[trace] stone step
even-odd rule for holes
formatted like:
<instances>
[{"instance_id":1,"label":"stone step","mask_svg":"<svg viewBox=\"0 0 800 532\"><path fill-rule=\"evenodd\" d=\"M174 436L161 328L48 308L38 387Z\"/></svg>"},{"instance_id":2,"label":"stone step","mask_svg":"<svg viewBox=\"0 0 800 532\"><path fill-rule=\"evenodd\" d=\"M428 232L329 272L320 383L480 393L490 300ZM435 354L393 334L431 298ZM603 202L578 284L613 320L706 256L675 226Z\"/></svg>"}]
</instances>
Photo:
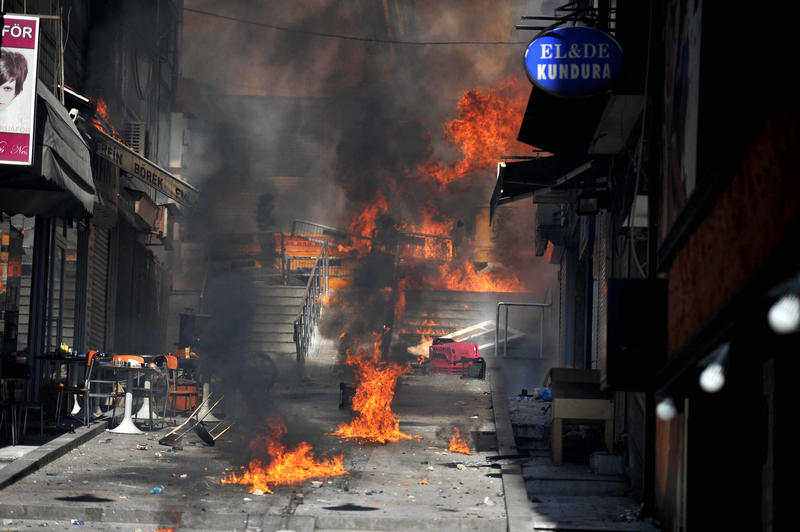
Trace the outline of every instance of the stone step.
<instances>
[{"instance_id":1,"label":"stone step","mask_svg":"<svg viewBox=\"0 0 800 532\"><path fill-rule=\"evenodd\" d=\"M275 296L262 296L254 295L251 300L254 307L258 307L263 305L274 306L291 306L295 308L299 308L303 300L303 297Z\"/></svg>"},{"instance_id":2,"label":"stone step","mask_svg":"<svg viewBox=\"0 0 800 532\"><path fill-rule=\"evenodd\" d=\"M532 500L534 526L536 531L552 530L577 532L590 531L619 532L658 532L660 529L651 523L635 519L640 505L630 497L610 496L580 496L536 495ZM629 516L630 520L623 518Z\"/></svg>"},{"instance_id":3,"label":"stone step","mask_svg":"<svg viewBox=\"0 0 800 532\"><path fill-rule=\"evenodd\" d=\"M282 353L287 353L296 354L296 346L294 342L281 342L259 341L252 341L247 344L246 350L249 352Z\"/></svg>"},{"instance_id":4,"label":"stone step","mask_svg":"<svg viewBox=\"0 0 800 532\"><path fill-rule=\"evenodd\" d=\"M496 315L493 309L487 307L487 309L477 308L447 307L431 306L412 308L407 307L404 312L404 319L413 322L435 319L444 320L470 320L476 322L484 321L488 319L494 319Z\"/></svg>"},{"instance_id":5,"label":"stone step","mask_svg":"<svg viewBox=\"0 0 800 532\"><path fill-rule=\"evenodd\" d=\"M252 336L260 337L263 336L270 336L274 334L286 334L284 333L294 334L293 321L286 323L251 323L250 330Z\"/></svg>"},{"instance_id":6,"label":"stone step","mask_svg":"<svg viewBox=\"0 0 800 532\"><path fill-rule=\"evenodd\" d=\"M276 297L303 297L305 293L306 287L302 286L260 286L256 285L253 289L255 294L259 296L269 295Z\"/></svg>"},{"instance_id":7,"label":"stone step","mask_svg":"<svg viewBox=\"0 0 800 532\"><path fill-rule=\"evenodd\" d=\"M621 496L626 494L630 488L629 480L623 475L598 475L593 473L587 468L573 468L561 466L549 466L537 465L529 466L523 465L522 471L528 494L533 495L607 496Z\"/></svg>"},{"instance_id":8,"label":"stone step","mask_svg":"<svg viewBox=\"0 0 800 532\"><path fill-rule=\"evenodd\" d=\"M287 332L272 332L270 333L253 330L252 331L248 342L287 342L294 343L293 329Z\"/></svg>"},{"instance_id":9,"label":"stone step","mask_svg":"<svg viewBox=\"0 0 800 532\"><path fill-rule=\"evenodd\" d=\"M476 292L437 290L414 291L406 291L406 301L410 303L421 300L428 301L458 301L487 302L494 304L499 301L534 301L534 295L527 293L496 293Z\"/></svg>"},{"instance_id":10,"label":"stone step","mask_svg":"<svg viewBox=\"0 0 800 532\"><path fill-rule=\"evenodd\" d=\"M279 315L296 316L299 311L300 307L292 305L257 305L253 307L252 312L254 316L275 316Z\"/></svg>"},{"instance_id":11,"label":"stone step","mask_svg":"<svg viewBox=\"0 0 800 532\"><path fill-rule=\"evenodd\" d=\"M296 317L296 313L288 314L274 314L265 313L261 314L255 314L250 317L250 321L252 324L265 325L287 325L291 327Z\"/></svg>"}]
</instances>

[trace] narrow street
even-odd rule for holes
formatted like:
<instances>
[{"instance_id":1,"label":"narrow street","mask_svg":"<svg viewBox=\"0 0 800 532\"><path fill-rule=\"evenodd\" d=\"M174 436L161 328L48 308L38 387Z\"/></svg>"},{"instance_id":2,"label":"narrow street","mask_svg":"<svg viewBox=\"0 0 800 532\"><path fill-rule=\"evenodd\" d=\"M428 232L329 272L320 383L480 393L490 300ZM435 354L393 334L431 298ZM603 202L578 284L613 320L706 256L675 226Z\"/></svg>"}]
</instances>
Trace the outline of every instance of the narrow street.
<instances>
[{"instance_id":1,"label":"narrow street","mask_svg":"<svg viewBox=\"0 0 800 532\"><path fill-rule=\"evenodd\" d=\"M800 113L790 62L797 5L746 10L706 0L290 0L0 0L0 531L45 528L59 530L303 532L388 531L609 532L781 531L793 517L790 465L800 341Z\"/></svg>"},{"instance_id":2,"label":"narrow street","mask_svg":"<svg viewBox=\"0 0 800 532\"><path fill-rule=\"evenodd\" d=\"M303 433L318 455L321 448L328 457L342 453L347 474L274 487L274 493L251 494L246 486L222 484L221 479L245 465L247 444L235 425L210 448L191 430L174 446L159 445L158 440L173 429L172 425L140 435L113 434L102 429L84 444L67 446L60 456L0 491L0 514L4 516L3 531L45 526L58 529L78 520L89 530L254 530L332 531L337 530L504 530L531 519L541 531L557 525L597 530L656 530L646 523L626 522L622 513L636 511L636 501L625 497L597 497L585 489L580 499L560 496L551 486L549 496L538 494L534 513L527 506L526 486L537 471L556 483L567 483L567 494L579 494L581 485L590 487L602 478L575 464L569 467L554 468L548 455L537 458L520 453L516 447L502 377L501 361L492 361L486 379L465 379L458 375L412 373L400 379L392 406L399 418L401 431L411 437L396 442L361 445L329 435L340 423L349 421L353 412L339 408L341 371L333 342L321 342L306 364L306 377L300 386L282 383L274 387L271 397L286 420L303 419ZM470 455L448 450L456 427L469 447ZM280 369L281 374L294 375L291 363Z\"/></svg>"}]
</instances>

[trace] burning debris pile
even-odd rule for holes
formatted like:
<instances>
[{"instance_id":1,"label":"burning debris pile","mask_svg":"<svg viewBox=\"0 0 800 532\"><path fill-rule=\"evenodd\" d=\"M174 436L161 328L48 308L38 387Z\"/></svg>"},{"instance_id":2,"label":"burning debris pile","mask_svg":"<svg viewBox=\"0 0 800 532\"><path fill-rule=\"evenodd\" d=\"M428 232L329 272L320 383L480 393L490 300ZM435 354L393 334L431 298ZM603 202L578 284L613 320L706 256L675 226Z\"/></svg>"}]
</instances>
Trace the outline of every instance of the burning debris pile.
<instances>
[{"instance_id":1,"label":"burning debris pile","mask_svg":"<svg viewBox=\"0 0 800 532\"><path fill-rule=\"evenodd\" d=\"M394 396L396 384L399 377L410 372L410 367L380 360L379 345L377 341L371 352L361 348L354 353L348 352L346 364L354 367L356 372L355 381L356 390L351 402L352 408L358 414L351 422L339 424L339 429L329 435L353 439L361 443L370 443L375 442L383 444L413 437L399 431L399 420L391 409L391 403Z\"/></svg>"},{"instance_id":2,"label":"burning debris pile","mask_svg":"<svg viewBox=\"0 0 800 532\"><path fill-rule=\"evenodd\" d=\"M454 436L450 439L449 444L449 451L452 453L459 453L469 455L473 455L465 439L462 437L458 428L454 426Z\"/></svg>"},{"instance_id":3,"label":"burning debris pile","mask_svg":"<svg viewBox=\"0 0 800 532\"><path fill-rule=\"evenodd\" d=\"M285 426L277 425L269 432L252 440L250 444L252 458L248 467L239 474L233 473L220 479L222 484L236 484L250 486L250 492L273 493L272 488L278 485L291 485L313 478L324 478L349 474L343 465L343 455L336 455L329 459L315 459L311 445L302 440L294 450L288 450L279 440L287 431ZM265 448L269 456L263 456Z\"/></svg>"}]
</instances>

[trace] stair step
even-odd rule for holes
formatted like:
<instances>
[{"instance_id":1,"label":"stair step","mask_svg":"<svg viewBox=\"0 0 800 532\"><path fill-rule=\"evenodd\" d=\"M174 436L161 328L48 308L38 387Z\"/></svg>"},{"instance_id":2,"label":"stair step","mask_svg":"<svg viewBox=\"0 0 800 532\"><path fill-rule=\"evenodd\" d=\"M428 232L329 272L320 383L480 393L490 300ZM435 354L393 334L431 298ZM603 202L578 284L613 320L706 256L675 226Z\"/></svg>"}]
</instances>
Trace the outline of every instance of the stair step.
<instances>
[{"instance_id":1,"label":"stair step","mask_svg":"<svg viewBox=\"0 0 800 532\"><path fill-rule=\"evenodd\" d=\"M250 323L250 333L254 336L281 334L294 334L294 322L289 323Z\"/></svg>"},{"instance_id":2,"label":"stair step","mask_svg":"<svg viewBox=\"0 0 800 532\"><path fill-rule=\"evenodd\" d=\"M258 341L249 342L247 346L247 351L252 352L279 353L289 353L296 354L296 346L294 342L280 342Z\"/></svg>"},{"instance_id":3,"label":"stair step","mask_svg":"<svg viewBox=\"0 0 800 532\"><path fill-rule=\"evenodd\" d=\"M258 284L254 286L254 290L258 292L267 292L279 295L288 295L292 296L297 295L303 295L307 286L303 285L290 286L278 285L280 286Z\"/></svg>"},{"instance_id":4,"label":"stair step","mask_svg":"<svg viewBox=\"0 0 800 532\"><path fill-rule=\"evenodd\" d=\"M294 331L293 330L278 332L266 332L254 330L251 332L250 339L251 342L285 342L294 343Z\"/></svg>"},{"instance_id":5,"label":"stair step","mask_svg":"<svg viewBox=\"0 0 800 532\"><path fill-rule=\"evenodd\" d=\"M541 465L527 466L523 465L522 470L523 475L529 495L536 495L540 494L553 495L609 496L621 496L628 492L630 488L629 480L623 475L596 475L586 468L580 468L560 466L547 466Z\"/></svg>"},{"instance_id":6,"label":"stair step","mask_svg":"<svg viewBox=\"0 0 800 532\"><path fill-rule=\"evenodd\" d=\"M268 314L255 314L250 317L250 322L255 325L282 325L291 327L296 317L296 313L290 314Z\"/></svg>"},{"instance_id":7,"label":"stair step","mask_svg":"<svg viewBox=\"0 0 800 532\"><path fill-rule=\"evenodd\" d=\"M302 296L297 297L265 295L263 296L256 294L253 299L253 304L256 308L262 304L273 306L292 306L298 309L303 300Z\"/></svg>"},{"instance_id":8,"label":"stair step","mask_svg":"<svg viewBox=\"0 0 800 532\"><path fill-rule=\"evenodd\" d=\"M299 306L289 305L257 305L252 308L252 312L254 316L284 315L296 316L299 311Z\"/></svg>"},{"instance_id":9,"label":"stair step","mask_svg":"<svg viewBox=\"0 0 800 532\"><path fill-rule=\"evenodd\" d=\"M635 514L640 506L632 498L615 496L577 496L537 495L532 498L535 530L566 530L574 532L585 531L622 532L657 532L659 528L650 523L643 521L625 520L620 516Z\"/></svg>"}]
</instances>

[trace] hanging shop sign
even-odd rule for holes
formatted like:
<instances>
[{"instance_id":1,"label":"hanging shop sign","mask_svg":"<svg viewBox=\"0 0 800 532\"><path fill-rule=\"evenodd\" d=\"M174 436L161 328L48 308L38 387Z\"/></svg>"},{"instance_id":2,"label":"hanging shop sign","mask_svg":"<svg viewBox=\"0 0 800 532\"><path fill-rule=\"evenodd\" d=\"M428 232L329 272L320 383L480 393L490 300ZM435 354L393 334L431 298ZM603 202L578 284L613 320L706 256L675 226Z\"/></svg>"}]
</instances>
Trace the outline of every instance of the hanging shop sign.
<instances>
[{"instance_id":1,"label":"hanging shop sign","mask_svg":"<svg viewBox=\"0 0 800 532\"><path fill-rule=\"evenodd\" d=\"M191 206L197 200L198 190L193 186L141 156L102 131L98 130L92 132L94 139L94 152L111 162L125 172L135 177L157 191L185 206Z\"/></svg>"},{"instance_id":2,"label":"hanging shop sign","mask_svg":"<svg viewBox=\"0 0 800 532\"><path fill-rule=\"evenodd\" d=\"M582 26L571 26L554 29L535 39L528 45L524 57L524 65L529 79L542 90L560 96L584 96L597 93L608 88L621 71L623 56L622 48L609 34L594 28Z\"/></svg>"},{"instance_id":3,"label":"hanging shop sign","mask_svg":"<svg viewBox=\"0 0 800 532\"><path fill-rule=\"evenodd\" d=\"M34 123L34 113L36 98L36 89L39 35L39 18L16 15L3 15L0 33L0 164L31 165L33 153Z\"/></svg>"}]
</instances>

